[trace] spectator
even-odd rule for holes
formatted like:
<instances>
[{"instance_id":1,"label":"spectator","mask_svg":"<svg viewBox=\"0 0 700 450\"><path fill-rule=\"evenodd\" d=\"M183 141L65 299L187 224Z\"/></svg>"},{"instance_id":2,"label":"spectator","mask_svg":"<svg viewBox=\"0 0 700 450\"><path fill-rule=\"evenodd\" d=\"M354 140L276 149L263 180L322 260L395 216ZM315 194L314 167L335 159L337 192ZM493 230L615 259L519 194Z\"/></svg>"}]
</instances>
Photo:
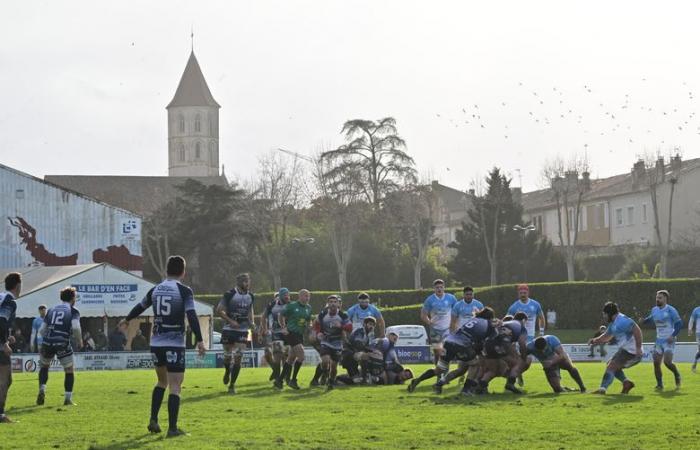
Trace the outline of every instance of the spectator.
<instances>
[{"instance_id":1,"label":"spectator","mask_svg":"<svg viewBox=\"0 0 700 450\"><path fill-rule=\"evenodd\" d=\"M590 348L590 352L588 356L589 357L591 358L595 356L594 354L594 350L596 346L599 347L600 356L603 358L608 354L605 350L605 344L603 343L604 344L595 345L591 345ZM596 338L600 336L606 332L606 326L601 325L598 330L594 335L593 338Z\"/></svg>"},{"instance_id":2,"label":"spectator","mask_svg":"<svg viewBox=\"0 0 700 450\"><path fill-rule=\"evenodd\" d=\"M95 349L95 343L90 334L87 330L83 336L83 348L80 350L86 352L94 351Z\"/></svg>"},{"instance_id":3,"label":"spectator","mask_svg":"<svg viewBox=\"0 0 700 450\"><path fill-rule=\"evenodd\" d=\"M47 305L41 304L38 308L39 315L33 319L32 325L32 329L30 339L30 351L34 353L39 353L40 348L44 337L39 334L39 330L44 322L44 318L46 315L47 309Z\"/></svg>"},{"instance_id":4,"label":"spectator","mask_svg":"<svg viewBox=\"0 0 700 450\"><path fill-rule=\"evenodd\" d=\"M20 329L15 329L13 337L14 337L14 342L10 346L14 353L22 353L26 351L26 347L27 343Z\"/></svg>"},{"instance_id":5,"label":"spectator","mask_svg":"<svg viewBox=\"0 0 700 450\"><path fill-rule=\"evenodd\" d=\"M126 334L127 326L125 323L120 323L115 329L109 337L109 351L125 351L125 349L127 342Z\"/></svg>"},{"instance_id":6,"label":"spectator","mask_svg":"<svg viewBox=\"0 0 700 450\"><path fill-rule=\"evenodd\" d=\"M141 329L138 329L136 334L132 340L131 347L131 351L149 351L149 345L146 338L142 333Z\"/></svg>"},{"instance_id":7,"label":"spectator","mask_svg":"<svg viewBox=\"0 0 700 450\"><path fill-rule=\"evenodd\" d=\"M99 330L94 337L94 346L96 351L103 351L107 350L108 345L107 340L107 338L102 330Z\"/></svg>"}]
</instances>

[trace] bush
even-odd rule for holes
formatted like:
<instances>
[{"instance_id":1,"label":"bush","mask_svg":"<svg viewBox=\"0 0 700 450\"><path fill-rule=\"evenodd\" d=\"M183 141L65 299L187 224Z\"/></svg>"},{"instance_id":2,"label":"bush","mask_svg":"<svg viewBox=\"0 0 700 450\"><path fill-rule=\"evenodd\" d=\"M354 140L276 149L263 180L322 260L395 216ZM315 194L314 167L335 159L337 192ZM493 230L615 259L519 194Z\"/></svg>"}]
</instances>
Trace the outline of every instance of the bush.
<instances>
[{"instance_id":1,"label":"bush","mask_svg":"<svg viewBox=\"0 0 700 450\"><path fill-rule=\"evenodd\" d=\"M571 282L530 284L531 296L542 304L544 311L553 310L557 313L557 328L594 328L600 325L602 320L602 306L607 301L616 301L623 313L635 319L646 315L654 305L655 291L662 289L670 290L671 303L679 312L685 322L700 297L700 279L671 279L665 280L651 279L644 280L597 282ZM497 315L502 316L516 299L516 285L504 285L475 290L475 297L496 310ZM420 305L417 301L415 305L387 308L382 311L387 325L408 324L420 324Z\"/></svg>"}]
</instances>

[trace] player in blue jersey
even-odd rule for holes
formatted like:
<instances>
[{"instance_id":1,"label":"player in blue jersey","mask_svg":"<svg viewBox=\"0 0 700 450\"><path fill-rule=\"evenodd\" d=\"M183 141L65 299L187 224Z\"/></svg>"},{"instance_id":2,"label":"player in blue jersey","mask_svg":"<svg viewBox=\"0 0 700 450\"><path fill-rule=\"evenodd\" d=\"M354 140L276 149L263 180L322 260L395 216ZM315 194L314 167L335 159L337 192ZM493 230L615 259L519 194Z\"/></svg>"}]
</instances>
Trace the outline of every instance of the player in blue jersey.
<instances>
[{"instance_id":1,"label":"player in blue jersey","mask_svg":"<svg viewBox=\"0 0 700 450\"><path fill-rule=\"evenodd\" d=\"M621 381L623 386L621 393L628 394L635 384L627 378L623 370L639 363L643 355L642 342L642 332L638 325L630 318L620 312L617 304L613 302L607 302L603 308L603 313L609 325L603 335L589 340L589 345L596 345L616 339L618 350L608 362L600 387L592 394L604 394L615 378Z\"/></svg>"},{"instance_id":2,"label":"player in blue jersey","mask_svg":"<svg viewBox=\"0 0 700 450\"><path fill-rule=\"evenodd\" d=\"M375 338L374 332L376 325L376 319L370 316L365 318L363 322L363 327L353 330L348 337L344 347L341 362L342 366L347 370L349 376L353 381L353 383L360 383L364 377L366 382L368 380L366 367L366 363L369 358L369 353L371 350L370 345ZM320 374L314 377L317 386ZM314 379L311 384L314 385Z\"/></svg>"},{"instance_id":3,"label":"player in blue jersey","mask_svg":"<svg viewBox=\"0 0 700 450\"><path fill-rule=\"evenodd\" d=\"M483 348L484 340L497 334L491 322L494 317L494 311L490 307L486 307L478 312L474 318L470 319L460 328L453 333L449 333L445 339L444 351L441 355L440 359L433 369L429 369L416 379L412 380L408 388L408 392L413 392L419 383L436 376L439 377L449 369L450 362L455 360L468 362L476 358ZM445 383L445 379L439 379L434 388L435 392L440 392Z\"/></svg>"},{"instance_id":4,"label":"player in blue jersey","mask_svg":"<svg viewBox=\"0 0 700 450\"><path fill-rule=\"evenodd\" d=\"M276 380L280 376L282 363L285 358L285 347L284 338L281 325L279 321L279 316L284 308L290 301L290 291L286 288L281 288L273 300L267 306L261 318L261 335L265 340L266 346L265 348L266 358L269 357L268 362L272 369L272 374L270 377L270 381Z\"/></svg>"},{"instance_id":5,"label":"player in blue jersey","mask_svg":"<svg viewBox=\"0 0 700 450\"><path fill-rule=\"evenodd\" d=\"M581 393L585 393L586 389L579 372L562 346L560 340L555 336L549 335L539 337L527 344L527 353L535 356L540 362L543 368L547 380L555 393L563 392L566 389L561 386L561 378L560 369L567 370L578 385Z\"/></svg>"},{"instance_id":6,"label":"player in blue jersey","mask_svg":"<svg viewBox=\"0 0 700 450\"><path fill-rule=\"evenodd\" d=\"M378 337L383 337L385 330L385 322L381 313L378 308L370 303L370 296L366 293L363 292L358 295L358 303L350 307L347 311L349 317L352 322L353 331L357 329L362 328L364 319L368 317L373 317L376 321L375 335Z\"/></svg>"},{"instance_id":7,"label":"player in blue jersey","mask_svg":"<svg viewBox=\"0 0 700 450\"><path fill-rule=\"evenodd\" d=\"M533 340L536 336L536 324L539 324L539 335L544 335L546 322L542 308L539 302L529 297L529 287L525 284L521 284L517 286L518 294L518 298L510 307L507 312L510 315L514 315L518 312L523 312L527 315L528 319L526 323L526 327L528 335L528 342Z\"/></svg>"},{"instance_id":8,"label":"player in blue jersey","mask_svg":"<svg viewBox=\"0 0 700 450\"><path fill-rule=\"evenodd\" d=\"M22 279L20 273L9 273L4 280L5 291L0 293L0 423L14 423L6 414L4 410L9 390L12 383L12 377L11 358L12 350L10 345L14 343L14 339L11 334L14 323L17 305L15 300L20 296Z\"/></svg>"},{"instance_id":9,"label":"player in blue jersey","mask_svg":"<svg viewBox=\"0 0 700 450\"><path fill-rule=\"evenodd\" d=\"M450 331L455 331L463 325L469 319L473 317L477 311L483 309L484 305L479 300L474 298L474 292L472 287L467 286L463 288L463 298L455 302L451 311L451 320Z\"/></svg>"},{"instance_id":10,"label":"player in blue jersey","mask_svg":"<svg viewBox=\"0 0 700 450\"><path fill-rule=\"evenodd\" d=\"M235 394L235 384L240 372L243 353L247 348L249 333L254 324L253 313L254 296L250 289L250 276L246 272L236 276L236 287L225 293L217 306L217 313L224 321L221 341L224 348L224 372L223 383L228 385L228 394Z\"/></svg>"},{"instance_id":11,"label":"player in blue jersey","mask_svg":"<svg viewBox=\"0 0 700 450\"><path fill-rule=\"evenodd\" d=\"M32 322L32 328L30 338L30 352L38 352L40 349L43 341L43 337L39 333L39 331L44 322L44 318L47 312L47 305L41 304L38 308L39 316L35 317Z\"/></svg>"},{"instance_id":12,"label":"player in blue jersey","mask_svg":"<svg viewBox=\"0 0 700 450\"><path fill-rule=\"evenodd\" d=\"M444 280L438 279L433 282L434 289L434 293L428 297L426 299L421 310L421 321L427 326L429 331L430 341L433 347L434 358L436 365L443 352L443 340L446 338L450 331L452 308L456 301L454 295L445 292Z\"/></svg>"},{"instance_id":13,"label":"player in blue jersey","mask_svg":"<svg viewBox=\"0 0 700 450\"><path fill-rule=\"evenodd\" d=\"M656 327L656 338L653 356L654 372L657 381L656 390L663 390L663 376L661 366L661 361L673 374L675 379L676 389L680 389L681 385L681 375L673 361L673 357L676 339L682 328L682 320L676 309L667 303L670 299L670 293L666 290L659 290L656 294L655 302L656 306L652 308L651 313L647 317L643 319L643 323L648 324L654 323Z\"/></svg>"},{"instance_id":14,"label":"player in blue jersey","mask_svg":"<svg viewBox=\"0 0 700 450\"><path fill-rule=\"evenodd\" d=\"M162 432L157 419L166 388L169 388L168 405L169 426L167 437L176 437L188 434L178 427L181 386L184 378L185 366L185 319L196 339L196 346L201 357L205 352L201 330L195 310L193 291L181 282L185 275L185 259L180 256L172 256L168 258L166 271L167 277L164 281L149 290L144 299L133 308L123 322L127 324L151 306L153 310L153 331L150 345L157 377L157 383L152 392L151 413L148 430L153 433Z\"/></svg>"},{"instance_id":15,"label":"player in blue jersey","mask_svg":"<svg viewBox=\"0 0 700 450\"><path fill-rule=\"evenodd\" d=\"M78 348L82 348L82 333L80 325L80 314L74 307L76 296L76 288L68 287L60 291L60 298L62 303L49 309L44 319L44 323L38 333L44 338L40 350L39 392L36 401L36 405L43 405L45 400L45 392L49 374L49 369L52 361L57 358L64 370L64 388L65 392L64 405L74 405L72 398L72 393L74 385L74 359L71 338L77 343Z\"/></svg>"},{"instance_id":16,"label":"player in blue jersey","mask_svg":"<svg viewBox=\"0 0 700 450\"><path fill-rule=\"evenodd\" d=\"M696 337L696 341L698 346L698 350L695 356L693 365L692 366L692 370L695 374L698 360L700 360L700 305L692 311L688 324L688 335L692 337L693 328L695 328Z\"/></svg>"},{"instance_id":17,"label":"player in blue jersey","mask_svg":"<svg viewBox=\"0 0 700 450\"><path fill-rule=\"evenodd\" d=\"M327 308L322 311L317 317L314 322L314 329L316 333L316 338L319 343L322 369L327 377L327 389L330 390L335 386L335 379L337 375L337 365L340 360L343 349L343 342L346 333L352 331L352 324L348 316L345 312L340 310L338 296L330 295L327 300Z\"/></svg>"}]
</instances>

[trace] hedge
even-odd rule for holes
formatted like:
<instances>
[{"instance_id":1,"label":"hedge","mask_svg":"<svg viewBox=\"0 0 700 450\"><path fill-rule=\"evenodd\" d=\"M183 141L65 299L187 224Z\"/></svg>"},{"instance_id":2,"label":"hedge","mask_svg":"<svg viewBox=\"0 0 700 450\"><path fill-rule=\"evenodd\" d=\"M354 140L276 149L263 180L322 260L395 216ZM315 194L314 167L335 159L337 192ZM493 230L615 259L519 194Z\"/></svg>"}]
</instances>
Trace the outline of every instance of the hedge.
<instances>
[{"instance_id":1,"label":"hedge","mask_svg":"<svg viewBox=\"0 0 700 450\"><path fill-rule=\"evenodd\" d=\"M620 307L621 311L635 319L642 316L646 316L655 304L655 291L666 288L671 294L670 303L676 308L686 324L690 314L695 306L700 305L700 279L648 279L646 280L594 282L578 282L538 283L530 284L531 297L539 301L544 311L553 310L557 313L557 327L566 329L595 328L602 323L602 306L607 301L615 301ZM504 315L508 307L516 300L516 285L505 285L475 290L475 296L486 305L493 307L498 315ZM387 324L420 324L420 303L408 306L386 308L382 311Z\"/></svg>"}]
</instances>

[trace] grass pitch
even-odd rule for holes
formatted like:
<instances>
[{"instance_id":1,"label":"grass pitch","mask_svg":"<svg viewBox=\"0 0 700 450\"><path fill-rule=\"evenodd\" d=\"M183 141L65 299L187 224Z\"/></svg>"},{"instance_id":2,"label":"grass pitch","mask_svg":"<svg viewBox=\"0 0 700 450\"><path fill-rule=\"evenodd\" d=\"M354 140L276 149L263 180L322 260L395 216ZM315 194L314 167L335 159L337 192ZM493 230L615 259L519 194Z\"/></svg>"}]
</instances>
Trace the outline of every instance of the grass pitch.
<instances>
[{"instance_id":1,"label":"grass pitch","mask_svg":"<svg viewBox=\"0 0 700 450\"><path fill-rule=\"evenodd\" d=\"M63 372L51 372L45 406L34 406L37 389L37 374L15 374L6 413L21 423L0 426L0 448L68 448L72 449L173 448L295 448L306 449L383 448L404 449L467 448L471 447L576 449L585 448L627 449L700 448L700 374L691 374L689 364L678 365L684 377L684 386L678 393L672 390L672 377L665 371L666 392L656 392L652 364L640 364L627 372L637 385L629 396L619 395L620 383L616 381L606 396L574 393L552 394L539 367L536 363L525 375L527 395L519 396L503 392L503 378L492 382L491 395L466 399L458 397L459 386L454 381L441 396L432 394L430 381L423 383L414 394L407 394L405 386L339 388L329 393L320 388L307 388L313 368L303 368L299 378L303 390L275 392L267 380L269 369L243 369L239 379L237 396L228 396L221 381L222 369L187 370L179 424L192 435L169 440L146 432L151 391L155 378L153 371L77 372L74 399L76 407L62 407ZM578 366L590 391L597 387L604 369L602 363L585 363ZM167 428L167 399L161 410L160 423ZM429 366L413 365L414 372L420 373ZM565 373L564 385L576 386Z\"/></svg>"}]
</instances>

